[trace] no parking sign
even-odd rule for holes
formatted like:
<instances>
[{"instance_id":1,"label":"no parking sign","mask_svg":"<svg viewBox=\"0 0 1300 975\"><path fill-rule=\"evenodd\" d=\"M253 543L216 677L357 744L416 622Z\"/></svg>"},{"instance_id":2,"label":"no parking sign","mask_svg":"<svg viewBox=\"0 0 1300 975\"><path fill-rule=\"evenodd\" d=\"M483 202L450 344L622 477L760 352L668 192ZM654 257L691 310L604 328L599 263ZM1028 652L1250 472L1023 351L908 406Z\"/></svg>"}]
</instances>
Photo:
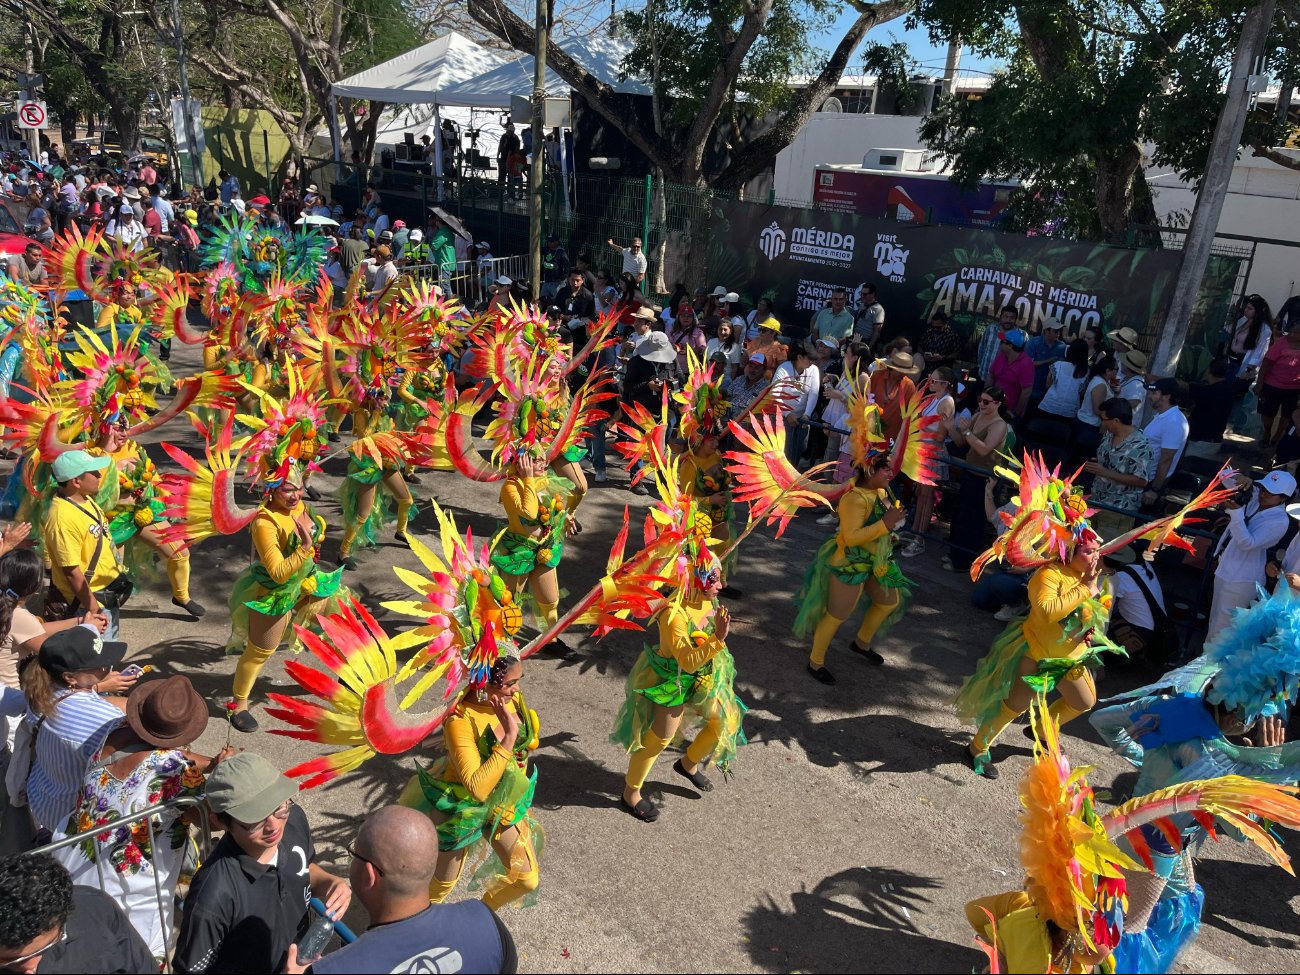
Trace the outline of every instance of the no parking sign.
<instances>
[{"instance_id":1,"label":"no parking sign","mask_svg":"<svg viewBox=\"0 0 1300 975\"><path fill-rule=\"evenodd\" d=\"M47 127L48 114L45 102L26 100L19 103L17 114L19 127L29 129L41 129Z\"/></svg>"}]
</instances>

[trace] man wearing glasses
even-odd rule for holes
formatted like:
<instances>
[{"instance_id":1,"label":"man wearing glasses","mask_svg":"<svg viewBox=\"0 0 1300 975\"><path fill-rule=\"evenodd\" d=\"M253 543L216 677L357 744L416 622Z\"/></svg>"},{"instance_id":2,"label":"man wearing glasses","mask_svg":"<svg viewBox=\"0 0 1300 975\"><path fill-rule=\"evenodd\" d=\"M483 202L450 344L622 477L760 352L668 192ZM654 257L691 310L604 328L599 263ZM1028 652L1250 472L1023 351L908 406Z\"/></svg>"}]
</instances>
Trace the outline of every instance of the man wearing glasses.
<instances>
[{"instance_id":1,"label":"man wearing glasses","mask_svg":"<svg viewBox=\"0 0 1300 975\"><path fill-rule=\"evenodd\" d=\"M455 971L493 973L514 973L517 968L517 953L512 936L490 908L478 899L446 904L430 904L429 891L438 854L438 833L428 815L398 804L380 808L363 823L350 849L349 881L366 910L371 927L354 942L310 964L311 971L320 975L359 972L424 972ZM289 973L303 972L307 967L294 957L284 970Z\"/></svg>"},{"instance_id":2,"label":"man wearing glasses","mask_svg":"<svg viewBox=\"0 0 1300 975\"><path fill-rule=\"evenodd\" d=\"M79 973L100 971L151 972L159 969L146 944L110 897L97 888L73 885L66 869L47 854L29 854L0 859L0 971L31 973Z\"/></svg>"},{"instance_id":3,"label":"man wearing glasses","mask_svg":"<svg viewBox=\"0 0 1300 975\"><path fill-rule=\"evenodd\" d=\"M172 967L175 972L280 972L289 958L289 948L303 936L310 922L309 898L320 897L331 917L340 919L351 901L351 887L314 863L315 850L306 816L292 801L299 787L260 755L244 752L222 761L206 780L208 805L227 832L194 877L187 900Z\"/></svg>"},{"instance_id":4,"label":"man wearing glasses","mask_svg":"<svg viewBox=\"0 0 1300 975\"><path fill-rule=\"evenodd\" d=\"M106 455L94 456L82 450L70 450L58 455L51 467L52 476L59 488L51 505L42 529L46 555L50 559L52 583L67 603L63 618L77 617L94 620L102 611L108 618L108 625L102 636L108 641L117 640L119 633L119 609L130 592L129 581L118 559L109 528L109 520L94 499L100 490L101 478L112 459Z\"/></svg>"}]
</instances>

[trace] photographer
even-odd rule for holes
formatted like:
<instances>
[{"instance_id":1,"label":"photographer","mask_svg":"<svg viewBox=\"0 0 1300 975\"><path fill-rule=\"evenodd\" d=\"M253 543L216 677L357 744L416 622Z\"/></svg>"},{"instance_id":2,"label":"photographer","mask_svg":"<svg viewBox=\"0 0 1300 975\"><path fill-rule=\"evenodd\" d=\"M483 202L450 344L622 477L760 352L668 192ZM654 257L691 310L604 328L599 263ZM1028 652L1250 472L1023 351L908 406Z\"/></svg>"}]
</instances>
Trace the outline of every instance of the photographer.
<instances>
[{"instance_id":1,"label":"photographer","mask_svg":"<svg viewBox=\"0 0 1300 975\"><path fill-rule=\"evenodd\" d=\"M681 376L676 367L677 356L667 335L659 331L650 331L641 339L627 365L623 383L622 402L626 404L637 403L657 418L662 408L665 387L670 394L681 387ZM643 480L634 490L638 493L649 493ZM633 473L639 468L639 464L633 468Z\"/></svg>"},{"instance_id":2,"label":"photographer","mask_svg":"<svg viewBox=\"0 0 1300 975\"><path fill-rule=\"evenodd\" d=\"M1230 620L1233 610L1247 606L1255 599L1257 586L1264 584L1268 551L1281 541L1287 530L1289 521L1285 506L1297 489L1293 475L1276 469L1252 485L1245 475L1237 475L1234 483L1238 491L1237 495L1226 503L1228 514L1227 526L1216 547L1217 565L1215 572L1212 605L1208 626L1207 641L1213 638Z\"/></svg>"}]
</instances>

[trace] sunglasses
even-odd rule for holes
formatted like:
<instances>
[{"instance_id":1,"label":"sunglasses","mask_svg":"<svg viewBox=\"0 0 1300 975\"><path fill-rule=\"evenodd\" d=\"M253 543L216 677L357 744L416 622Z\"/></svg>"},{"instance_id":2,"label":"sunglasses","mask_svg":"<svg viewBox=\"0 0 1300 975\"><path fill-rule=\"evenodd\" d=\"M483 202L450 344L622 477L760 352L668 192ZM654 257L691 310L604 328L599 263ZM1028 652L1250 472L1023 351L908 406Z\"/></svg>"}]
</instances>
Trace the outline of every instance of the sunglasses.
<instances>
[{"instance_id":1,"label":"sunglasses","mask_svg":"<svg viewBox=\"0 0 1300 975\"><path fill-rule=\"evenodd\" d=\"M379 875L383 877L385 872L381 866L375 861L363 855L356 851L355 846L349 846L346 851L354 858L372 866Z\"/></svg>"},{"instance_id":2,"label":"sunglasses","mask_svg":"<svg viewBox=\"0 0 1300 975\"><path fill-rule=\"evenodd\" d=\"M980 397L978 401L980 405L993 405L998 403L998 401L988 397Z\"/></svg>"},{"instance_id":3,"label":"sunglasses","mask_svg":"<svg viewBox=\"0 0 1300 975\"><path fill-rule=\"evenodd\" d=\"M69 941L66 926L61 927L58 936L48 944L41 948L22 956L6 960L0 960L0 968L7 970L12 970L17 966L32 959L40 957L54 948Z\"/></svg>"}]
</instances>

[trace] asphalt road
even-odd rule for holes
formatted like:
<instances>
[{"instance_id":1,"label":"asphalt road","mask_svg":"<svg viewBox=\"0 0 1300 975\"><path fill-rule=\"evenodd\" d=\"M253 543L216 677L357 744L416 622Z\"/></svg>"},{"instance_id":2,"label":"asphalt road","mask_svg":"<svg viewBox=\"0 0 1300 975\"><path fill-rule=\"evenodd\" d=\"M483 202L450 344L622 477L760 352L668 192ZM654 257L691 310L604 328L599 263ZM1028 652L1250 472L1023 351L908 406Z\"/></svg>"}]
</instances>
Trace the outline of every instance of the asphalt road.
<instances>
[{"instance_id":1,"label":"asphalt road","mask_svg":"<svg viewBox=\"0 0 1300 975\"><path fill-rule=\"evenodd\" d=\"M983 966L961 912L968 898L1018 886L1017 782L1031 752L1017 725L994 748L1003 772L997 783L976 778L960 760L968 735L945 703L988 646L1000 625L969 606L970 581L940 569L938 545L904 566L919 585L911 611L878 647L888 663L872 668L847 651L858 620L847 622L827 661L840 683L827 689L805 673L806 648L790 634L794 593L808 560L829 531L802 516L779 541L761 529L747 542L734 583L746 593L733 606L732 645L749 738L726 782L714 771L715 790L702 796L672 771L668 752L651 773L646 793L663 808L657 824L639 823L617 807L626 757L608 737L641 636L617 634L597 645L575 632L570 656L540 654L526 665L524 691L542 724L536 811L546 833L539 904L505 913L527 971L968 971ZM1227 841L1211 845L1199 872L1208 892L1205 927L1184 971L1290 972L1300 968L1300 886L1255 850ZM193 592L211 611L197 624L171 605L163 577L145 585L124 613L123 632L133 659L188 676L212 703L212 719L197 751L216 752L228 734L219 704L228 694L235 658L224 656L229 583L248 561L247 535L207 541L194 551ZM375 760L337 783L301 794L325 866L346 872L347 846L365 813L395 800L414 765L409 756ZM581 513L586 530L567 546L559 576L568 593L580 594L598 578L625 505L639 522L645 505L617 471L608 485L593 485ZM478 536L497 526L496 489L450 473L426 472L416 495L435 498ZM378 603L405 593L391 566L420 567L411 552L391 541L363 553L348 583L385 624L400 629L402 618L385 616ZM1124 796L1135 776L1079 722L1066 728L1067 748L1076 764L1094 764L1093 786ZM261 732L236 741L286 767L322 751L318 746ZM280 652L267 668L258 690L291 691ZM1102 695L1136 685L1146 674L1102 677ZM163 438L200 449L188 427L175 423ZM194 350L179 348L172 365L180 375L195 368ZM317 485L337 488L342 465L330 464ZM411 527L428 540L431 523L426 506ZM337 503L321 503L337 545ZM363 928L365 912L356 905L348 921Z\"/></svg>"}]
</instances>

